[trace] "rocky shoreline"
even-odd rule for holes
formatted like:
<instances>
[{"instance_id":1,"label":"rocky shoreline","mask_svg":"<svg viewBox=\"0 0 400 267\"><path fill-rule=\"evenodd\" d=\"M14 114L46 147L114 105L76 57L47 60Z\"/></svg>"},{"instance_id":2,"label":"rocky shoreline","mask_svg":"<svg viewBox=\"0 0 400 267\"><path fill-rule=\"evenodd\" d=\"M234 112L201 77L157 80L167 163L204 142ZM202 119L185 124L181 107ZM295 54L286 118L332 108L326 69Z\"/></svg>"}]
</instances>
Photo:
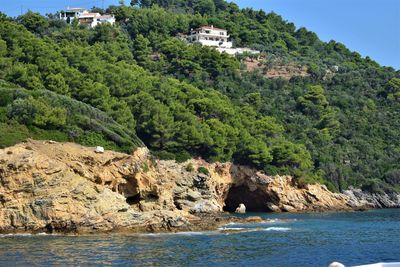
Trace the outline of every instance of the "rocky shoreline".
<instances>
[{"instance_id":1,"label":"rocky shoreline","mask_svg":"<svg viewBox=\"0 0 400 267\"><path fill-rule=\"evenodd\" d=\"M332 193L324 185L312 185L300 186L291 176L270 176L250 168L229 163L208 163L202 160L192 160L179 164L173 161L154 160L146 148L140 148L131 155L109 151L102 153L95 153L95 149L81 146L76 144L29 140L25 143L0 150L0 233L28 232L71 233L87 233L117 231L142 232L163 232L213 230L224 224L234 221L257 222L262 218L241 219L231 216L226 212L234 212L240 204L245 204L247 211L268 212L293 212L355 210L374 207L399 206L400 196L392 203L375 197L370 199L366 195L353 190L344 194Z\"/></svg>"},{"instance_id":2,"label":"rocky shoreline","mask_svg":"<svg viewBox=\"0 0 400 267\"><path fill-rule=\"evenodd\" d=\"M364 206L368 208L376 209L387 208L400 208L400 194L394 193L386 193L384 192L379 194L377 193L373 193L362 191L361 189L351 188L348 190L346 190L342 193L349 197L349 201L350 205L356 207L360 206L360 207Z\"/></svg>"}]
</instances>

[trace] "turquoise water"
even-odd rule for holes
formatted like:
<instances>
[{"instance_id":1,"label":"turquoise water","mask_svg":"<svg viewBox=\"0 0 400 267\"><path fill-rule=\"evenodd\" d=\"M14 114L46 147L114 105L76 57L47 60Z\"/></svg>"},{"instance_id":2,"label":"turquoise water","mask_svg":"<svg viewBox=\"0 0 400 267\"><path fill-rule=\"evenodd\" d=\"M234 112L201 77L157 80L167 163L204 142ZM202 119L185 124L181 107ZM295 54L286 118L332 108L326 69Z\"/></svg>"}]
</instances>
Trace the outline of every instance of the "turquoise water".
<instances>
[{"instance_id":1,"label":"turquoise water","mask_svg":"<svg viewBox=\"0 0 400 267\"><path fill-rule=\"evenodd\" d=\"M248 214L276 220L272 222L249 225L232 224L224 226L224 231L171 234L159 234L84 236L52 236L48 235L22 236L3 235L0 239L0 266L21 265L41 265L48 266L55 265L80 266L84 265L117 266L152 266L156 265L169 266L183 265L188 266L326 266L333 261L339 261L349 266L377 262L400 261L400 208L390 210L376 210L365 212L337 213L281 214Z\"/></svg>"}]
</instances>

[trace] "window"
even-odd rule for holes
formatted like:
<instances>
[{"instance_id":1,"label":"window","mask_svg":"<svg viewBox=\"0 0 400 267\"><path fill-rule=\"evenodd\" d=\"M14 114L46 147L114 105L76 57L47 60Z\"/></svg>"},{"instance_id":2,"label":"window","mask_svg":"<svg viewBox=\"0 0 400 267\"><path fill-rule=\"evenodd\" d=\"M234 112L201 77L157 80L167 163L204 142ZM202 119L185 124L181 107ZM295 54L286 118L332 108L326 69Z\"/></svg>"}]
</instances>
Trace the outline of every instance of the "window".
<instances>
[{"instance_id":1,"label":"window","mask_svg":"<svg viewBox=\"0 0 400 267\"><path fill-rule=\"evenodd\" d=\"M221 36L225 35L224 32L220 32L220 35L223 35Z\"/></svg>"},{"instance_id":2,"label":"window","mask_svg":"<svg viewBox=\"0 0 400 267\"><path fill-rule=\"evenodd\" d=\"M211 32L208 30L204 31L208 34Z\"/></svg>"}]
</instances>

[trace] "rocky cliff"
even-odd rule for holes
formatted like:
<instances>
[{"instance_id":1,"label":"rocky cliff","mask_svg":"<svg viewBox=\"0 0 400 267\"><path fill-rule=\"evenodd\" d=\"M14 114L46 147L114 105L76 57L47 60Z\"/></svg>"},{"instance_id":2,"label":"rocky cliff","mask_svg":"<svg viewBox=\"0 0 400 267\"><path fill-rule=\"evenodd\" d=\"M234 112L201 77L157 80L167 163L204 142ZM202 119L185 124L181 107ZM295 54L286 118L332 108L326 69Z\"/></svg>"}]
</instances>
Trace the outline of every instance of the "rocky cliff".
<instances>
[{"instance_id":1,"label":"rocky cliff","mask_svg":"<svg viewBox=\"0 0 400 267\"><path fill-rule=\"evenodd\" d=\"M303 211L346 210L351 209L350 197L342 194L331 193L324 185L309 185L301 188L292 177L286 176L271 177L252 169L227 163L208 163L202 160L193 160L180 164L173 161L154 160L145 148L139 149L131 155L108 151L97 154L94 149L70 143L61 143L29 140L28 142L0 150L0 232L31 231L52 231L74 232L120 230L139 231L166 231L202 229L211 229L228 219L220 212L227 211L232 212L242 203L246 205L247 211L285 211L294 212Z\"/></svg>"},{"instance_id":2,"label":"rocky cliff","mask_svg":"<svg viewBox=\"0 0 400 267\"><path fill-rule=\"evenodd\" d=\"M351 188L349 190L345 190L343 193L349 197L349 204L355 207L378 208L400 208L400 194L396 193L388 193L384 192L380 193L374 193L362 191L361 189Z\"/></svg>"}]
</instances>

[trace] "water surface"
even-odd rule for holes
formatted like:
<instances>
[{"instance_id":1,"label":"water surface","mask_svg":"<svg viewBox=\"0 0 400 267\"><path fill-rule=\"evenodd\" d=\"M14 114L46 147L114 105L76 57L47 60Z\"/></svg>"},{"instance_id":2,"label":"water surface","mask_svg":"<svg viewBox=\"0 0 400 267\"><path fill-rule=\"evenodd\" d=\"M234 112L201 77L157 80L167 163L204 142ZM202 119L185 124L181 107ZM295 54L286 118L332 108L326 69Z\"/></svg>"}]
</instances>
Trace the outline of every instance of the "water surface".
<instances>
[{"instance_id":1,"label":"water surface","mask_svg":"<svg viewBox=\"0 0 400 267\"><path fill-rule=\"evenodd\" d=\"M388 209L363 212L330 213L286 214L253 213L245 216L256 215L268 219L275 219L271 222L258 224L228 224L218 231L169 234L105 235L92 236L6 235L0 236L0 266L16 265L42 265L46 266L57 265L80 266L84 265L117 266L152 266L156 265L169 266L175 265L206 266L326 266L333 261L339 261L349 266L377 262L400 261L400 209Z\"/></svg>"}]
</instances>

